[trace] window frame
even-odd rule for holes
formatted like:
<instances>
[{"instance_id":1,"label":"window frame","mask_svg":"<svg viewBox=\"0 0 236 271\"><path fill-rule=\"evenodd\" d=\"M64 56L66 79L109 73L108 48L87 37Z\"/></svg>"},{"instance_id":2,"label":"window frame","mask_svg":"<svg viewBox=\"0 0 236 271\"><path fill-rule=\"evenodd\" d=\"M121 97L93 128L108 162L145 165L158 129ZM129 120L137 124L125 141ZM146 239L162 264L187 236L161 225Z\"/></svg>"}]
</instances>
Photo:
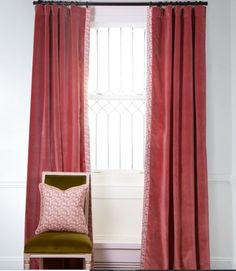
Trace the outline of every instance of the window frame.
<instances>
[{"instance_id":1,"label":"window frame","mask_svg":"<svg viewBox=\"0 0 236 271\"><path fill-rule=\"evenodd\" d=\"M93 8L91 24L91 29L97 29L101 27L107 27L105 28L114 27L118 27L120 28L125 27L142 28L146 30L146 26L147 8L142 7L138 7L137 12L134 11L132 7L125 8L125 15L124 12L124 8L121 7L118 12L117 11L115 15L111 13L114 12L114 8L109 7L101 9L100 7L95 7L97 8ZM105 176L110 176L120 174L120 175L135 174L144 174L144 169L95 169L91 168L91 172L94 174L101 174ZM146 95L135 94L137 95L132 95L128 97L128 95L120 96L122 95L113 95L105 98L112 99L125 99L129 98L131 100L133 99L145 101L146 99ZM96 93L92 94L88 93L88 100L95 99L101 99L107 95ZM145 143L144 146L144 150L143 155L145 155ZM143 168L145 165L145 160L144 162ZM129 15L131 11L132 15Z\"/></svg>"}]
</instances>

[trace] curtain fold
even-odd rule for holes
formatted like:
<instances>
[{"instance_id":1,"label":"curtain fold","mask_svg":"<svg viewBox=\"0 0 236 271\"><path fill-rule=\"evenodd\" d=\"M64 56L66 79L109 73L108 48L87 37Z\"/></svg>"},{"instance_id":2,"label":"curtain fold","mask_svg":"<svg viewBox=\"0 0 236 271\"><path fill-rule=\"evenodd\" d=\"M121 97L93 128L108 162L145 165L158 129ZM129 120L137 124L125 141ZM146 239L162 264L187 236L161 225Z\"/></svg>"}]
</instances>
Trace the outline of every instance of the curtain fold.
<instances>
[{"instance_id":1,"label":"curtain fold","mask_svg":"<svg viewBox=\"0 0 236 271\"><path fill-rule=\"evenodd\" d=\"M147 138L145 176L145 182L141 263L145 269L209 269L210 265L209 255L208 204L206 147L206 104L205 89L206 81L205 58L205 28L206 10L204 6L169 6L163 8L157 7L149 8L148 23L147 29L148 33L148 72L147 115Z\"/></svg>"},{"instance_id":2,"label":"curtain fold","mask_svg":"<svg viewBox=\"0 0 236 271\"><path fill-rule=\"evenodd\" d=\"M45 4L47 5L37 4L35 11L35 21L34 44L31 101L30 124L28 159L27 188L26 207L25 230L25 237L26 241L33 237L39 220L40 197L38 187L41 180L42 171L60 171L85 172L90 170L89 147L87 101L88 52L89 48L89 33L90 11L88 8L82 8L75 5L65 6L67 5ZM90 235L92 239L91 207L90 210L89 223Z\"/></svg>"}]
</instances>

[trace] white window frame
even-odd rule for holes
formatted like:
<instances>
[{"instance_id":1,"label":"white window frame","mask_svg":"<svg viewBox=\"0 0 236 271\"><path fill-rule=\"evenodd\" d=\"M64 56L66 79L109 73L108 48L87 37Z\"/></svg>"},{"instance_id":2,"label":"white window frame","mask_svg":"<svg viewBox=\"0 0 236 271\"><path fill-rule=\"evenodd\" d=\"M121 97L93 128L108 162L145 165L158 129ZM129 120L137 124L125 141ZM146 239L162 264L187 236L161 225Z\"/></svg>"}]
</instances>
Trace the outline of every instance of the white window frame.
<instances>
[{"instance_id":1,"label":"white window frame","mask_svg":"<svg viewBox=\"0 0 236 271\"><path fill-rule=\"evenodd\" d=\"M114 7L116 8L109 7L103 8L105 7L96 7L92 9L91 18L92 18L91 23L91 28L96 29L102 27L125 27L142 28L146 28L146 24L147 8L143 7ZM143 175L144 171L143 170L127 169L114 169L116 170L110 169L92 169L92 173L96 176L97 174L108 177L110 179L111 176L133 176L141 174ZM95 100L104 98L105 95L100 96L99 94L89 94L89 99L93 99ZM143 100L147 97L136 95L128 98L133 98L139 100ZM129 97L126 95L123 97L119 95L115 97L115 94L111 99L126 99ZM106 98L111 98L110 96Z\"/></svg>"}]
</instances>

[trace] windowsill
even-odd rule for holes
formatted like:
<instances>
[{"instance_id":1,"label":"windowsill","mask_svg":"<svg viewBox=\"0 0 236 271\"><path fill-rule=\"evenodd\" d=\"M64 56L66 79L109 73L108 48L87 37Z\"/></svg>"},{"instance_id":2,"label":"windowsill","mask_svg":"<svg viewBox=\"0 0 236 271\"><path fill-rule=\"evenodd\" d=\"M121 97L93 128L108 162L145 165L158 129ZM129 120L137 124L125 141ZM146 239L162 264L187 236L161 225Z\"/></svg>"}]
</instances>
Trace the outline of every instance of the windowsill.
<instances>
[{"instance_id":1,"label":"windowsill","mask_svg":"<svg viewBox=\"0 0 236 271\"><path fill-rule=\"evenodd\" d=\"M144 171L142 170L136 170L120 169L99 169L97 170L91 170L91 174L93 175L97 174L108 175L117 175L121 176L125 175L129 175L144 174Z\"/></svg>"}]
</instances>

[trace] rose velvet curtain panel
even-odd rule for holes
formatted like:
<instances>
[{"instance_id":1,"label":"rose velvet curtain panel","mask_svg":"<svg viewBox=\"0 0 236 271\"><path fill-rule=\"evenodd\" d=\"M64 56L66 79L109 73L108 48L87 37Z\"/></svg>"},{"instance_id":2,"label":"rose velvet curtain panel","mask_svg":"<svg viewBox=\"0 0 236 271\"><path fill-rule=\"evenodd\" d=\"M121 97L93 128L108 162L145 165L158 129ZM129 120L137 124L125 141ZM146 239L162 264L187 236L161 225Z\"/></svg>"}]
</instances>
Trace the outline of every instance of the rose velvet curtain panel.
<instances>
[{"instance_id":1,"label":"rose velvet curtain panel","mask_svg":"<svg viewBox=\"0 0 236 271\"><path fill-rule=\"evenodd\" d=\"M207 168L206 153L206 106L205 87L206 81L205 58L205 30L206 8L202 6L169 6L163 8L155 7L149 9L148 22L148 62L147 125L147 142L145 176L144 208L143 225L142 252L141 262L145 269L208 269L210 264L209 255L208 210Z\"/></svg>"},{"instance_id":2,"label":"rose velvet curtain panel","mask_svg":"<svg viewBox=\"0 0 236 271\"><path fill-rule=\"evenodd\" d=\"M87 85L88 63L89 31L90 12L88 8L83 8L73 5L69 6L61 5L47 5L37 4L35 12L35 22L34 45L31 102L28 161L27 190L25 227L25 237L26 241L35 235L35 231L39 221L40 202L40 198L38 186L41 181L42 171L55 171L84 172L90 170L87 112ZM91 221L91 208L90 211L90 238L92 234ZM36 267L35 262L32 267Z\"/></svg>"},{"instance_id":3,"label":"rose velvet curtain panel","mask_svg":"<svg viewBox=\"0 0 236 271\"><path fill-rule=\"evenodd\" d=\"M206 115L205 92L206 75L205 66L205 25L206 11L204 6L169 6L163 8L157 7L149 8L148 21L148 66L147 111L147 138L142 249L142 266L146 269L200 269L209 268L208 198L207 185L206 138ZM31 103L27 187L25 239L29 240L34 234L38 224L40 200L38 186L41 180L42 171L90 171L87 111L87 85L88 63L89 25L90 9L74 6L39 4L36 6ZM58 266L54 261L51 267L61 268L75 267L74 262L66 261ZM90 236L92 234L90 209ZM32 267L37 267L34 262Z\"/></svg>"}]
</instances>

